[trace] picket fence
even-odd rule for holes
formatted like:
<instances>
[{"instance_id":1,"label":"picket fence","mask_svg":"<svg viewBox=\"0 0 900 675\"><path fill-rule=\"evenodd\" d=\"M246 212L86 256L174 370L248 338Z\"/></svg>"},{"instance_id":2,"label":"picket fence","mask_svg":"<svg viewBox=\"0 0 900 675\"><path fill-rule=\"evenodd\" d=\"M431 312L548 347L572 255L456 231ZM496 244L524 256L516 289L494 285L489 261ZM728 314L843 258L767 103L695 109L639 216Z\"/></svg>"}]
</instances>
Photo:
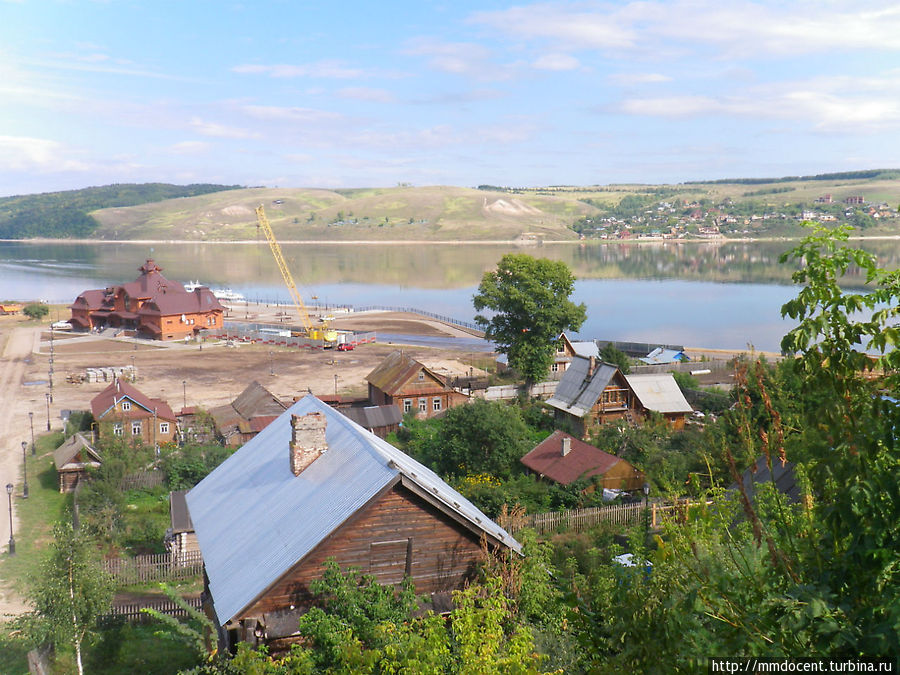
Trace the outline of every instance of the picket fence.
<instances>
[{"instance_id":1,"label":"picket fence","mask_svg":"<svg viewBox=\"0 0 900 675\"><path fill-rule=\"evenodd\" d=\"M120 486L120 490L143 489L148 489L156 487L163 484L164 480L164 472L157 470L146 470L124 476L121 481Z\"/></svg>"},{"instance_id":2,"label":"picket fence","mask_svg":"<svg viewBox=\"0 0 900 675\"><path fill-rule=\"evenodd\" d=\"M153 618L141 609L150 608L168 616L181 617L189 616L181 606L167 598L158 599L147 599L141 602L135 602L114 604L107 613L101 619L107 621L119 619L131 622L150 622ZM191 609L202 610L202 599L198 596L181 598Z\"/></svg>"},{"instance_id":3,"label":"picket fence","mask_svg":"<svg viewBox=\"0 0 900 675\"><path fill-rule=\"evenodd\" d=\"M117 585L122 586L147 583L186 580L194 578L202 574L203 566L202 556L199 551L183 553L176 561L169 553L144 555L128 558L116 558L104 560L103 565L106 572L112 576Z\"/></svg>"},{"instance_id":4,"label":"picket fence","mask_svg":"<svg viewBox=\"0 0 900 675\"><path fill-rule=\"evenodd\" d=\"M538 535L564 531L581 532L597 526L601 523L609 523L622 526L633 526L641 523L646 509L650 527L656 529L665 519L682 517L688 507L697 505L699 502L678 501L671 503L663 503L651 502L647 507L642 503L625 504L532 514L513 515L498 518L498 523L511 533L527 528L534 529Z\"/></svg>"}]
</instances>

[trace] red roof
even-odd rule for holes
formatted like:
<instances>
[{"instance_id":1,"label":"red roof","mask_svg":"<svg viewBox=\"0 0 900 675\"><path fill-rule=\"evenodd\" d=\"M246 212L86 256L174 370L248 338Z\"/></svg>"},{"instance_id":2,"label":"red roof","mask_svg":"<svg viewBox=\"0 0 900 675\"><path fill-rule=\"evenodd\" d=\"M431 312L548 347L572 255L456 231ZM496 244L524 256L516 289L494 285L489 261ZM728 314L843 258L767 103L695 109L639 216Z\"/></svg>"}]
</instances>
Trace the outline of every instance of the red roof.
<instances>
[{"instance_id":1,"label":"red roof","mask_svg":"<svg viewBox=\"0 0 900 675\"><path fill-rule=\"evenodd\" d=\"M174 422L176 418L170 407L166 402L159 399L151 399L142 393L129 383L118 378L91 400L92 413L95 419L99 421L115 404L123 398L127 398L152 416L155 408L157 418ZM144 417L148 416L132 409L132 414L125 413L124 417Z\"/></svg>"},{"instance_id":2,"label":"red roof","mask_svg":"<svg viewBox=\"0 0 900 675\"><path fill-rule=\"evenodd\" d=\"M561 431L557 430L523 457L521 461L526 467L563 485L567 485L579 479L604 474L614 465L623 460ZM563 439L569 439L570 450L564 457L563 453Z\"/></svg>"},{"instance_id":3,"label":"red roof","mask_svg":"<svg viewBox=\"0 0 900 675\"><path fill-rule=\"evenodd\" d=\"M186 292L182 290L174 290L169 288L146 302L137 313L144 315L160 315L169 316L178 314L199 313L217 310L224 311L224 308L208 288L201 287L192 292Z\"/></svg>"}]
</instances>

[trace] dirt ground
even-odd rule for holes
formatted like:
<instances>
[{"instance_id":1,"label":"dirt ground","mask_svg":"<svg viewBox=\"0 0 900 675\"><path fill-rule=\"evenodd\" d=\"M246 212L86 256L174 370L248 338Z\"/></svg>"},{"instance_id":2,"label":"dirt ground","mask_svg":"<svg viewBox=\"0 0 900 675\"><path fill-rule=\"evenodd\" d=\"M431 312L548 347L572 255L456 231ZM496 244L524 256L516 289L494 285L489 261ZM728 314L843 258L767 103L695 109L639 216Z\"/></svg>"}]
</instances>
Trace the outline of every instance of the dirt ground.
<instances>
[{"instance_id":1,"label":"dirt ground","mask_svg":"<svg viewBox=\"0 0 900 675\"><path fill-rule=\"evenodd\" d=\"M349 352L304 350L244 344L229 348L223 343L199 346L120 338L116 339L54 331L53 350L54 360L53 401L49 408L49 421L54 431L62 428L61 411L89 409L91 398L108 386L108 382L73 384L67 381L68 374L83 374L87 367L135 366L138 375L136 386L149 397L165 399L176 412L184 405L208 408L231 401L254 379L284 400L307 393L367 396L365 377L389 352L400 349L441 373L451 375L468 375L471 366L489 362L491 355L423 347L375 344L361 345ZM0 325L0 487L21 482L21 441L30 441L29 412L33 412L35 434L46 432L48 415L50 336L47 322L40 326L18 316L1 316ZM345 318L336 323L340 328L435 336L470 335L441 323L408 315L384 312ZM9 580L0 580L0 619L26 610L21 600L9 591ZM9 535L9 521L4 504L0 527L0 555L4 555ZM16 498L13 502L14 533L19 530L15 516ZM276 320L264 315L256 320ZM475 367L474 374L484 374Z\"/></svg>"}]
</instances>

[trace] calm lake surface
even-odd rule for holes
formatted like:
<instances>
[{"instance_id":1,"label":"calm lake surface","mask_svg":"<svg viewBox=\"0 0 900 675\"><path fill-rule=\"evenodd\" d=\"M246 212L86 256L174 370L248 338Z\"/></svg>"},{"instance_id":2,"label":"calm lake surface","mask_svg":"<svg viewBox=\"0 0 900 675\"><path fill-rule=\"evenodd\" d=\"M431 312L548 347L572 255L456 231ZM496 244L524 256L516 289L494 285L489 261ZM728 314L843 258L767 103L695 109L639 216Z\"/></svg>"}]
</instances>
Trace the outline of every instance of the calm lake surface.
<instances>
[{"instance_id":1,"label":"calm lake surface","mask_svg":"<svg viewBox=\"0 0 900 675\"><path fill-rule=\"evenodd\" d=\"M471 299L483 273L493 268L504 253L518 252L565 261L577 276L575 299L588 305L588 317L579 337L666 343L709 348L743 348L750 344L761 350L778 351L781 337L791 325L780 318L780 306L797 293L789 280L793 267L777 263L779 255L793 245L789 242L670 243L614 244L591 242L520 248L496 245L374 245L285 244L282 249L305 301L360 306L378 305L412 307L471 321L474 314ZM154 257L169 278L183 282L198 280L214 288L226 287L242 293L249 300L290 302L267 244L44 244L0 242L0 300L42 299L55 303L70 303L81 291L134 280L144 259ZM863 247L877 254L882 266L895 270L900 264L900 241L869 241Z\"/></svg>"}]
</instances>

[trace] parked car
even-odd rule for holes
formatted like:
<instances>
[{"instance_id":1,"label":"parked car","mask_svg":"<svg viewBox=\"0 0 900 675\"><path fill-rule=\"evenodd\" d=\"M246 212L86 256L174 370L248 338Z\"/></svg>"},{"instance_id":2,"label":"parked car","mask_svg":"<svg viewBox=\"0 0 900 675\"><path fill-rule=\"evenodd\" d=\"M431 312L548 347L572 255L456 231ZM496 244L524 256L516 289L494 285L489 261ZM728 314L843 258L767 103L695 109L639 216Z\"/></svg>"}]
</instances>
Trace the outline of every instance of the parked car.
<instances>
[{"instance_id":1,"label":"parked car","mask_svg":"<svg viewBox=\"0 0 900 675\"><path fill-rule=\"evenodd\" d=\"M58 321L51 324L51 327L56 330L72 330L73 328L72 323L65 321Z\"/></svg>"},{"instance_id":2,"label":"parked car","mask_svg":"<svg viewBox=\"0 0 900 675\"><path fill-rule=\"evenodd\" d=\"M354 349L354 345L351 343L341 343L337 346L338 351L351 351Z\"/></svg>"}]
</instances>

